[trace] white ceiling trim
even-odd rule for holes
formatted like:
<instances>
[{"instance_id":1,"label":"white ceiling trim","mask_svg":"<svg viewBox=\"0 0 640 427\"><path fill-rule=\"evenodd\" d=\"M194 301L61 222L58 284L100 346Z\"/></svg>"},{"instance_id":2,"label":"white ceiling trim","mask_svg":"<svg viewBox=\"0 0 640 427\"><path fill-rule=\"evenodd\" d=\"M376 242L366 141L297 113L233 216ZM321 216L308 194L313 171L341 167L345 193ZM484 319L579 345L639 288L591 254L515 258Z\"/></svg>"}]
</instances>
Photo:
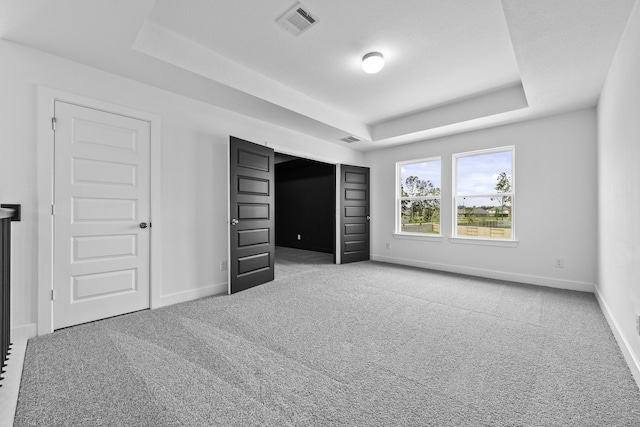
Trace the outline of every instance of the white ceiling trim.
<instances>
[{"instance_id":1,"label":"white ceiling trim","mask_svg":"<svg viewBox=\"0 0 640 427\"><path fill-rule=\"evenodd\" d=\"M396 137L468 121L524 108L528 105L522 84L516 84L451 102L408 115L403 116L377 124L373 128L374 141L379 142Z\"/></svg>"},{"instance_id":2,"label":"white ceiling trim","mask_svg":"<svg viewBox=\"0 0 640 427\"><path fill-rule=\"evenodd\" d=\"M518 83L461 99L421 111L391 119L372 125L360 122L284 85L231 60L194 41L147 20L142 26L132 48L137 51L220 83L273 104L270 108L284 108L297 114L289 119L297 120L304 116L333 128L332 139L338 139L351 134L366 142L383 142L402 141L415 138L416 133L421 133L438 128L527 107L527 102L522 85ZM358 142L357 147L365 145Z\"/></svg>"},{"instance_id":3,"label":"white ceiling trim","mask_svg":"<svg viewBox=\"0 0 640 427\"><path fill-rule=\"evenodd\" d=\"M135 50L168 63L211 79L274 104L341 130L346 134L351 134L368 141L372 139L370 126L359 122L343 112L338 111L286 86L229 59L200 44L147 20L143 25L132 47Z\"/></svg>"},{"instance_id":4,"label":"white ceiling trim","mask_svg":"<svg viewBox=\"0 0 640 427\"><path fill-rule=\"evenodd\" d=\"M532 106L489 116L468 120L466 121L418 131L375 141L357 148L362 151L371 151L384 148L395 145L399 145L434 139L457 134L479 130L521 122L595 107L595 104L587 104L583 102L575 103L572 102L556 105L550 108L547 106Z\"/></svg>"},{"instance_id":5,"label":"white ceiling trim","mask_svg":"<svg viewBox=\"0 0 640 427\"><path fill-rule=\"evenodd\" d=\"M422 0L407 0L397 4L381 0L343 2L339 0L304 0L321 19L321 23L297 39L278 27L274 19L295 0L252 1L194 0L184 4L169 0L115 0L91 2L84 0L0 0L0 36L4 39L45 51L101 70L174 92L218 107L343 146L364 151L418 141L595 106L618 43L635 0L541 0L480 0L476 2L426 2ZM381 74L363 77L358 60L369 50L383 50L390 63ZM349 145L338 140L351 134L363 140ZM356 16L359 25L351 25Z\"/></svg>"}]
</instances>

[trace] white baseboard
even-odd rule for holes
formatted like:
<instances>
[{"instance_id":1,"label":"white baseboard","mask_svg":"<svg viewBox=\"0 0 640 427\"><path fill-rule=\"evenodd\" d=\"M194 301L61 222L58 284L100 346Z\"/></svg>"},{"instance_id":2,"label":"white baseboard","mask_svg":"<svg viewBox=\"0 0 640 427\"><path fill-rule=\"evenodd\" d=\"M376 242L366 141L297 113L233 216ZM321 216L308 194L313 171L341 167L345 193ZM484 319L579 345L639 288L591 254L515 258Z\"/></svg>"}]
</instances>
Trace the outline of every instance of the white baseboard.
<instances>
[{"instance_id":1,"label":"white baseboard","mask_svg":"<svg viewBox=\"0 0 640 427\"><path fill-rule=\"evenodd\" d=\"M629 367L639 389L640 389L640 355L635 355L631 348L628 341L622 333L611 311L605 301L601 296L597 288L596 287L595 295L603 313L607 321Z\"/></svg>"},{"instance_id":2,"label":"white baseboard","mask_svg":"<svg viewBox=\"0 0 640 427\"><path fill-rule=\"evenodd\" d=\"M217 284L204 287L192 290L184 291L161 297L161 303L160 307L171 305L182 302L184 302L227 292L228 287L226 281L225 283ZM13 342L30 339L37 336L37 323L13 327L11 330L11 339Z\"/></svg>"},{"instance_id":3,"label":"white baseboard","mask_svg":"<svg viewBox=\"0 0 640 427\"><path fill-rule=\"evenodd\" d=\"M207 286L196 289L179 292L168 295L161 296L160 301L160 307L162 307L206 297L228 292L228 286L226 282Z\"/></svg>"},{"instance_id":4,"label":"white baseboard","mask_svg":"<svg viewBox=\"0 0 640 427\"><path fill-rule=\"evenodd\" d=\"M37 336L37 324L29 324L15 327L11 329L11 340L15 342L16 341L26 340Z\"/></svg>"},{"instance_id":5,"label":"white baseboard","mask_svg":"<svg viewBox=\"0 0 640 427\"><path fill-rule=\"evenodd\" d=\"M389 263L422 268L474 276L500 280L516 282L555 288L594 293L596 288L594 283L566 280L537 276L528 275L504 272L500 271L474 268L455 265L435 263L418 260L414 260L377 255L371 255L371 260Z\"/></svg>"}]
</instances>

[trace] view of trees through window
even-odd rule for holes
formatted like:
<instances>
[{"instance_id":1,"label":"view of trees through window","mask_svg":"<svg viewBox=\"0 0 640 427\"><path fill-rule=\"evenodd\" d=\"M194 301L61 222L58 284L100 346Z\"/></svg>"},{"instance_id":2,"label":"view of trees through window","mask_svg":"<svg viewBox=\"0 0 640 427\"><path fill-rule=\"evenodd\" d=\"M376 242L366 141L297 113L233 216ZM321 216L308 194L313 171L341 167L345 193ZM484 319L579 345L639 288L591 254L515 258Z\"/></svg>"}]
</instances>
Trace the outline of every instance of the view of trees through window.
<instances>
[{"instance_id":1,"label":"view of trees through window","mask_svg":"<svg viewBox=\"0 0 640 427\"><path fill-rule=\"evenodd\" d=\"M441 163L439 158L434 158L398 164L399 199L399 228L401 232L410 233L419 233L440 234Z\"/></svg>"},{"instance_id":2,"label":"view of trees through window","mask_svg":"<svg viewBox=\"0 0 640 427\"><path fill-rule=\"evenodd\" d=\"M513 186L513 148L509 147L505 149L488 151L477 154L460 154L455 156L456 179L455 198L456 214L455 235L504 239L513 239L512 228L514 189Z\"/></svg>"}]
</instances>

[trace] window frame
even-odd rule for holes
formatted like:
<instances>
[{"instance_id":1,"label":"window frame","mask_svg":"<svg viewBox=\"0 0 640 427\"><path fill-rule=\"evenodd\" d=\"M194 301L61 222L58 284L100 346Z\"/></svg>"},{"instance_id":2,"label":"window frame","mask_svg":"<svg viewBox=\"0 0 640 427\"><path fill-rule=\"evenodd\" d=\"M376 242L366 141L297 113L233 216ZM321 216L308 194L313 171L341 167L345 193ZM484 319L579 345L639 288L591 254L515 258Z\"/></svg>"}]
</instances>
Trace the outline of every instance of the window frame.
<instances>
[{"instance_id":1,"label":"window frame","mask_svg":"<svg viewBox=\"0 0 640 427\"><path fill-rule=\"evenodd\" d=\"M491 242L517 242L516 236L515 215L515 206L516 182L515 145L504 146L458 153L453 153L452 158L452 231L451 235L453 239L463 239L484 241ZM481 194L458 194L457 183L457 160L460 158L494 153L511 152L511 188L510 192ZM460 198L491 198L494 197L511 197L510 215L511 221L511 238L498 237L458 235L458 208L456 200Z\"/></svg>"},{"instance_id":2,"label":"window frame","mask_svg":"<svg viewBox=\"0 0 640 427\"><path fill-rule=\"evenodd\" d=\"M395 190L396 194L395 201L395 228L394 237L403 237L435 238L442 238L442 156L427 157L429 158L414 159L396 162L396 169ZM404 165L431 162L434 161L440 161L440 196L434 196L402 197L401 192L401 170ZM440 208L439 223L439 233L426 233L402 231L402 201L406 201L424 200L438 200Z\"/></svg>"}]
</instances>

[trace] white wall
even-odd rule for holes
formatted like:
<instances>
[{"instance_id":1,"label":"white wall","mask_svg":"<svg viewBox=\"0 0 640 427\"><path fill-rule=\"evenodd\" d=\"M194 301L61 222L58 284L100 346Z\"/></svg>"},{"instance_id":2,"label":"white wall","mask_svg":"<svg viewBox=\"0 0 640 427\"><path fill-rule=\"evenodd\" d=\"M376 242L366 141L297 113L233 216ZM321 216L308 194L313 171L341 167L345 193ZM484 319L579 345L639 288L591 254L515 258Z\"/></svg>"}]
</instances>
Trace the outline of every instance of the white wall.
<instances>
[{"instance_id":1,"label":"white wall","mask_svg":"<svg viewBox=\"0 0 640 427\"><path fill-rule=\"evenodd\" d=\"M561 115L436 139L404 146L366 153L365 162L371 169L372 197L372 258L378 260L522 282L578 290L593 291L596 279L596 114L594 108ZM453 243L449 238L452 227L452 154L462 152L515 144L515 237L519 242L516 247L502 247ZM442 161L442 194L441 227L444 238L439 241L402 240L393 237L395 214L395 162L441 155ZM553 258L563 258L566 266L561 269L554 267ZM385 248L388 241L390 249Z\"/></svg>"},{"instance_id":2,"label":"white wall","mask_svg":"<svg viewBox=\"0 0 640 427\"><path fill-rule=\"evenodd\" d=\"M326 161L362 164L362 153L255 120L156 88L126 79L9 42L0 40L0 203L22 203L22 222L13 224L12 299L12 325L18 334L33 335L37 318L37 167L37 86L41 85L159 115L162 121L162 229L153 228L154 233L162 233L162 301L169 303L198 295L226 282L226 272L219 271L219 261L227 257L227 149L229 134L258 143L266 142L276 150Z\"/></svg>"},{"instance_id":3,"label":"white wall","mask_svg":"<svg viewBox=\"0 0 640 427\"><path fill-rule=\"evenodd\" d=\"M636 1L607 78L598 106L598 167L599 185L598 282L597 291L612 324L637 380L640 385L640 337L635 328L635 318L640 312L640 2Z\"/></svg>"}]
</instances>

